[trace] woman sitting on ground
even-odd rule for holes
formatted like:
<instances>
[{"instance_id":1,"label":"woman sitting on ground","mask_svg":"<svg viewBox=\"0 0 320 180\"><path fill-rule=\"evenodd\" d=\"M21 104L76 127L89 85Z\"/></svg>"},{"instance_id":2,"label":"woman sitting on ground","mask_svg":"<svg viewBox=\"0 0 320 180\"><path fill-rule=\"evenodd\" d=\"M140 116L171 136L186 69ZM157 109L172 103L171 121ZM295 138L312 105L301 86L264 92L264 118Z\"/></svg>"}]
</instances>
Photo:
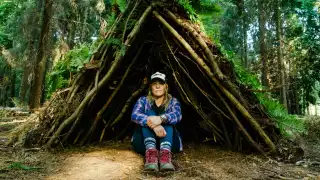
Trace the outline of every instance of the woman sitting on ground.
<instances>
[{"instance_id":1,"label":"woman sitting on ground","mask_svg":"<svg viewBox=\"0 0 320 180\"><path fill-rule=\"evenodd\" d=\"M139 153L145 153L145 170L159 171L158 160L160 165L160 171L174 171L175 169L171 161L171 152L178 152L182 150L181 138L174 125L181 121L182 115L179 101L168 93L168 85L166 82L165 74L157 72L151 76L151 79L148 96L144 96L139 98L134 107L131 118L138 126L135 130L132 140L133 148ZM158 149L160 149L160 153L158 153Z\"/></svg>"}]
</instances>

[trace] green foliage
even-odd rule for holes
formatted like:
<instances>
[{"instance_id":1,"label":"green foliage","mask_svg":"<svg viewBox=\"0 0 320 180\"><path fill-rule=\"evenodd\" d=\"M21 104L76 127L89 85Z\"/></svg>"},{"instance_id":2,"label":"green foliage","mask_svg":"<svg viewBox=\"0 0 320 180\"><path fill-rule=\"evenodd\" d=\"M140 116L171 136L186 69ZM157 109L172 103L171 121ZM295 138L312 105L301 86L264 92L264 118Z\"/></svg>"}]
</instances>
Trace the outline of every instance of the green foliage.
<instances>
[{"instance_id":1,"label":"green foliage","mask_svg":"<svg viewBox=\"0 0 320 180\"><path fill-rule=\"evenodd\" d=\"M110 37L112 38L107 39L105 42L106 44L110 44L114 45L121 46L122 44L121 40L116 38Z\"/></svg>"},{"instance_id":2,"label":"green foliage","mask_svg":"<svg viewBox=\"0 0 320 180\"><path fill-rule=\"evenodd\" d=\"M176 2L185 10L189 17L191 21L196 21L197 19L196 11L194 9L191 4L191 1L189 0L177 0Z\"/></svg>"},{"instance_id":3,"label":"green foliage","mask_svg":"<svg viewBox=\"0 0 320 180\"><path fill-rule=\"evenodd\" d=\"M34 170L43 169L39 167L33 167L25 165L19 162L14 162L7 167L10 169L14 169L21 170L19 169L24 170L28 170L26 171Z\"/></svg>"},{"instance_id":4,"label":"green foliage","mask_svg":"<svg viewBox=\"0 0 320 180\"><path fill-rule=\"evenodd\" d=\"M201 27L203 32L210 38L214 41L215 44L220 44L220 19L223 14L222 6L217 2L219 1L209 0L192 1L186 0L178 0L177 2L187 13L191 21L199 23Z\"/></svg>"},{"instance_id":5,"label":"green foliage","mask_svg":"<svg viewBox=\"0 0 320 180\"><path fill-rule=\"evenodd\" d=\"M112 0L112 5L118 5L119 9L122 13L125 11L127 3L126 0Z\"/></svg>"},{"instance_id":6,"label":"green foliage","mask_svg":"<svg viewBox=\"0 0 320 180\"><path fill-rule=\"evenodd\" d=\"M220 12L222 11L220 6L216 6L218 5L218 2L215 0L202 0L198 1L193 1L191 2L193 7L197 12L197 13L206 14L204 13L211 14L213 13L211 12Z\"/></svg>"},{"instance_id":7,"label":"green foliage","mask_svg":"<svg viewBox=\"0 0 320 180\"><path fill-rule=\"evenodd\" d=\"M88 45L84 44L82 44L67 53L62 60L58 61L51 72L47 74L46 81L46 86L47 98L50 98L51 94L58 89L66 88L69 84L70 74L75 74L80 71L81 68L83 68L84 63L87 63L91 54Z\"/></svg>"},{"instance_id":8,"label":"green foliage","mask_svg":"<svg viewBox=\"0 0 320 180\"><path fill-rule=\"evenodd\" d=\"M306 131L304 123L301 119L299 119L294 115L288 114L287 110L281 105L277 99L274 99L266 97L261 93L257 94L256 94L261 103L265 108L270 117L272 117L276 122L277 126L283 134L287 136L288 137L294 137L297 133L301 133Z\"/></svg>"},{"instance_id":9,"label":"green foliage","mask_svg":"<svg viewBox=\"0 0 320 180\"><path fill-rule=\"evenodd\" d=\"M106 40L105 43L108 44L113 45L120 50L121 55L123 56L125 55L126 47L121 41L120 39L114 38L110 38Z\"/></svg>"},{"instance_id":10,"label":"green foliage","mask_svg":"<svg viewBox=\"0 0 320 180\"><path fill-rule=\"evenodd\" d=\"M115 22L116 18L116 14L115 13L111 13L111 14L107 16L107 20L108 24L107 26L107 30L109 30Z\"/></svg>"},{"instance_id":11,"label":"green foliage","mask_svg":"<svg viewBox=\"0 0 320 180\"><path fill-rule=\"evenodd\" d=\"M317 82L320 82L320 37L315 34L319 34L320 25L319 18L320 20L320 15L317 10L315 4L316 0L302 0L292 5L293 10L289 11L289 14L286 20L287 24L286 29L286 37L288 42L286 47L289 52L287 57L291 62L292 72L291 70L290 75L296 79L297 88L301 91L299 91L300 102L303 108L306 108L310 103L315 105L319 97L317 92L318 88L317 86Z\"/></svg>"},{"instance_id":12,"label":"green foliage","mask_svg":"<svg viewBox=\"0 0 320 180\"><path fill-rule=\"evenodd\" d=\"M0 0L0 46L5 46L3 47L10 48L8 47L12 46L12 39L10 38L10 34L7 33L7 27L8 17L10 17L14 8L14 3L12 2L1 2Z\"/></svg>"},{"instance_id":13,"label":"green foliage","mask_svg":"<svg viewBox=\"0 0 320 180\"><path fill-rule=\"evenodd\" d=\"M292 137L298 133L305 132L304 123L294 115L290 115L284 107L280 104L278 100L271 98L270 93L262 92L254 92L259 101L263 106L268 115L275 121L277 126L280 130L282 134L288 137ZM222 51L225 55L232 63L236 72L238 79L239 83L243 84L249 89L264 89L264 88L256 76L244 69L236 55L230 51Z\"/></svg>"}]
</instances>

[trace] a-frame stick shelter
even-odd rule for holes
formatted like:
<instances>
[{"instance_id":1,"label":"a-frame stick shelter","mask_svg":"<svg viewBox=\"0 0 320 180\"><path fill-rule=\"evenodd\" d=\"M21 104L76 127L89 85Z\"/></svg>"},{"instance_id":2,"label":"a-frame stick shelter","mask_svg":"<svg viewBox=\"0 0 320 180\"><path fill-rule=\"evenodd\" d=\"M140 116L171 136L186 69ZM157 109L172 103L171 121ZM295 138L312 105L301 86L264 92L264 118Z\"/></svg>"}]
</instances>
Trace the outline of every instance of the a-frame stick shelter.
<instances>
[{"instance_id":1,"label":"a-frame stick shelter","mask_svg":"<svg viewBox=\"0 0 320 180\"><path fill-rule=\"evenodd\" d=\"M53 147L59 144L76 144L81 145L116 138L120 138L130 131L130 114L135 101L148 91L148 77L157 70L161 70L169 76L169 82L170 92L182 102L183 118L181 125L190 132L184 136L196 137L202 140L208 139L231 148L240 150L253 148L263 153L276 151L275 143L278 136L278 130L264 111L255 95L238 82L232 64L224 58L220 51L201 30L199 25L188 20L187 13L178 5L173 2L157 3L150 3L143 1L130 1L125 12L120 14L100 44L90 61L75 78L71 87L63 93L57 93L43 112L41 128L45 131L38 142L48 147ZM192 133L193 128L196 132Z\"/></svg>"}]
</instances>

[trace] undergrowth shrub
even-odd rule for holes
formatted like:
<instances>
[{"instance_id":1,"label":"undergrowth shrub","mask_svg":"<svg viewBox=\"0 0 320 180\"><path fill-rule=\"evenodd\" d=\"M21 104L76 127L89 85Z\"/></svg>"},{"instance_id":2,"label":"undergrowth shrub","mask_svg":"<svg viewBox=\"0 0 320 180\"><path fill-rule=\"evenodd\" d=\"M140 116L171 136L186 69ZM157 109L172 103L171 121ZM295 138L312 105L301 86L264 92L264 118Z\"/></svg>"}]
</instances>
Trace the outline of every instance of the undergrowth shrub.
<instances>
[{"instance_id":1,"label":"undergrowth shrub","mask_svg":"<svg viewBox=\"0 0 320 180\"><path fill-rule=\"evenodd\" d=\"M57 63L53 68L51 72L47 74L46 79L46 98L50 98L53 92L54 92L58 89L66 88L69 84L69 81L72 75L73 75L80 71L80 70L84 65L84 63L87 63L91 54L90 47L86 44L82 44L67 52L65 56L60 60Z\"/></svg>"},{"instance_id":2,"label":"undergrowth shrub","mask_svg":"<svg viewBox=\"0 0 320 180\"><path fill-rule=\"evenodd\" d=\"M277 126L280 130L282 134L290 138L294 138L297 134L302 133L306 131L304 122L295 115L288 114L287 110L283 106L278 99L272 98L270 92L252 92L255 94L259 101L264 107L266 112L271 119L275 121ZM235 71L239 82L244 85L249 89L265 89L260 82L257 77L257 76L244 69L242 65L240 64L240 60L235 56L233 52L229 52L222 49L223 54L224 53L228 60L230 60L233 65Z\"/></svg>"},{"instance_id":3,"label":"undergrowth shrub","mask_svg":"<svg viewBox=\"0 0 320 180\"><path fill-rule=\"evenodd\" d=\"M306 132L304 136L310 141L315 142L320 144L320 116L307 116L305 122Z\"/></svg>"}]
</instances>

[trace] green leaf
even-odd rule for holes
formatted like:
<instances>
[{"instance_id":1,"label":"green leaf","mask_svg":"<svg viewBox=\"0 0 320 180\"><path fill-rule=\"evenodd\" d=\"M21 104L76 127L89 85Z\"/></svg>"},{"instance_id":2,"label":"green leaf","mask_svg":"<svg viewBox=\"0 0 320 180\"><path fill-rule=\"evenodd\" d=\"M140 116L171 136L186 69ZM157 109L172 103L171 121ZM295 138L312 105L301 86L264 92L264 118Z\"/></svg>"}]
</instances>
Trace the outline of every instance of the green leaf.
<instances>
[{"instance_id":1,"label":"green leaf","mask_svg":"<svg viewBox=\"0 0 320 180\"><path fill-rule=\"evenodd\" d=\"M18 162L13 162L12 164L7 167L10 169L20 169L30 171L30 170L34 170L43 169L39 167L34 167L23 165L22 163Z\"/></svg>"}]
</instances>

